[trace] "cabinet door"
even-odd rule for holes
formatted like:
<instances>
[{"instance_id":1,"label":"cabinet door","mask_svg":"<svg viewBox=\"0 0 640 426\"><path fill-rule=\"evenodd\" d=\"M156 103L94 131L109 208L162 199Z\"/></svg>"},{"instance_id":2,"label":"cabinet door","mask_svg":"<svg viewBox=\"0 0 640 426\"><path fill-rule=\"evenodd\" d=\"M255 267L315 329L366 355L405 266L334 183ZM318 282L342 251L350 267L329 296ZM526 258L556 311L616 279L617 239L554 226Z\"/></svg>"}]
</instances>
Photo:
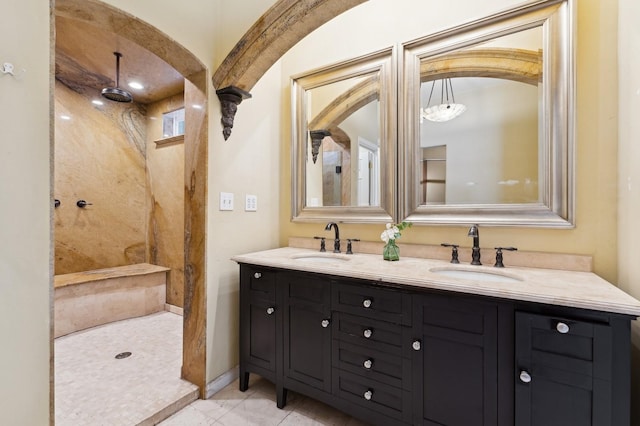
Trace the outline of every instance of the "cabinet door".
<instances>
[{"instance_id":1,"label":"cabinet door","mask_svg":"<svg viewBox=\"0 0 640 426\"><path fill-rule=\"evenodd\" d=\"M497 425L497 363L497 304L458 296L426 295L414 298L414 328L421 330L413 349L415 410L414 424L458 426Z\"/></svg>"},{"instance_id":2,"label":"cabinet door","mask_svg":"<svg viewBox=\"0 0 640 426\"><path fill-rule=\"evenodd\" d=\"M311 387L326 392L331 392L331 336L330 285L329 280L316 278L305 274L289 273L284 273L280 276L279 287L284 293L283 301L284 307L284 386L294 390L307 387Z\"/></svg>"},{"instance_id":3,"label":"cabinet door","mask_svg":"<svg viewBox=\"0 0 640 426\"><path fill-rule=\"evenodd\" d=\"M276 330L277 318L280 314L277 310L276 304L275 281L275 272L244 266L241 268L240 291L240 360L241 384L241 389L245 391L249 372L254 372L272 380L275 380L276 364Z\"/></svg>"},{"instance_id":4,"label":"cabinet door","mask_svg":"<svg viewBox=\"0 0 640 426\"><path fill-rule=\"evenodd\" d=\"M516 424L524 426L590 426L612 425L611 399L612 337L611 329L608 325L526 313L516 312L516 383L515 387L516 405Z\"/></svg>"}]
</instances>

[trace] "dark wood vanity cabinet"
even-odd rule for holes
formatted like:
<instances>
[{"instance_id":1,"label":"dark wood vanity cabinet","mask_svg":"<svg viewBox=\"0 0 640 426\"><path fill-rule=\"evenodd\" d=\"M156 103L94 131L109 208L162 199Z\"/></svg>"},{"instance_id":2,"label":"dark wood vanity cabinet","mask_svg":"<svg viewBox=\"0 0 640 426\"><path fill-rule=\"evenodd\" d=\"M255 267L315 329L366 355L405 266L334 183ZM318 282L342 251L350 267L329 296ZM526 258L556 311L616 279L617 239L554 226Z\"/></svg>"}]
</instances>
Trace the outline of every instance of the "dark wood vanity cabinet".
<instances>
[{"instance_id":1,"label":"dark wood vanity cabinet","mask_svg":"<svg viewBox=\"0 0 640 426\"><path fill-rule=\"evenodd\" d=\"M412 337L411 318L411 296L408 292L396 291L359 284L348 280L339 280L332 283L333 333L333 393L337 398L358 408L362 412L359 416L370 422L383 424L412 423L413 399L411 395L413 376L410 346Z\"/></svg>"},{"instance_id":2,"label":"dark wood vanity cabinet","mask_svg":"<svg viewBox=\"0 0 640 426\"><path fill-rule=\"evenodd\" d=\"M526 312L515 312L516 329L515 338L515 414L516 424L526 426L603 425L629 425L629 342L627 325L629 321L604 315L600 318L587 320L560 314L556 315L550 314L543 315Z\"/></svg>"},{"instance_id":3,"label":"dark wood vanity cabinet","mask_svg":"<svg viewBox=\"0 0 640 426\"><path fill-rule=\"evenodd\" d=\"M249 373L256 373L276 383L278 408L285 406L287 389L315 398L372 424L389 425L425 425L574 426L629 426L630 353L630 316L408 287L242 264L240 276L240 390L247 390Z\"/></svg>"},{"instance_id":4,"label":"dark wood vanity cabinet","mask_svg":"<svg viewBox=\"0 0 640 426\"><path fill-rule=\"evenodd\" d=\"M331 309L330 305L331 287L325 280L305 274L293 273L279 273L278 290L282 292L283 298L283 320L282 324L283 342L283 383L286 389L292 389L302 393L306 393L319 391L329 393L331 389Z\"/></svg>"},{"instance_id":5,"label":"dark wood vanity cabinet","mask_svg":"<svg viewBox=\"0 0 640 426\"><path fill-rule=\"evenodd\" d=\"M272 381L277 386L277 407L285 407L287 388L318 398L318 392L331 393L331 334L330 287L324 279L307 274L286 272L246 265L240 269L240 390L245 391L248 387L249 373L255 373Z\"/></svg>"},{"instance_id":6,"label":"dark wood vanity cabinet","mask_svg":"<svg viewBox=\"0 0 640 426\"><path fill-rule=\"evenodd\" d=\"M474 425L498 425L498 304L451 294L414 295L414 331L419 338L413 345L413 376L417 378L414 383L414 424L459 426Z\"/></svg>"},{"instance_id":7,"label":"dark wood vanity cabinet","mask_svg":"<svg viewBox=\"0 0 640 426\"><path fill-rule=\"evenodd\" d=\"M240 331L240 338L239 342L240 358L239 368L240 378L240 390L245 391L248 387L249 372L256 373L276 383L278 349L281 341L281 333L276 331L278 326L282 321L282 313L276 300L276 272L244 265L240 271Z\"/></svg>"}]
</instances>

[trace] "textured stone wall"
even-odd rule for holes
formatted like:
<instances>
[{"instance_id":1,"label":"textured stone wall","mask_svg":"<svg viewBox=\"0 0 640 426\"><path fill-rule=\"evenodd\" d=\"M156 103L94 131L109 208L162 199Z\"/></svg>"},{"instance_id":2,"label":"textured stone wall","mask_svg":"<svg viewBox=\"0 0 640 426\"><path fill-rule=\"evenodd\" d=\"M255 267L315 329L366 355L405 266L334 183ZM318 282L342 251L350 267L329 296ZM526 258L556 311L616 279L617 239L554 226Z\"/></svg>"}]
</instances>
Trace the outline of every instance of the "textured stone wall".
<instances>
[{"instance_id":1,"label":"textured stone wall","mask_svg":"<svg viewBox=\"0 0 640 426\"><path fill-rule=\"evenodd\" d=\"M60 274L146 262L146 192L145 169L146 110L144 106L136 104L124 104L107 101L100 107L90 102L99 97L99 93L92 91L74 91L56 81L55 90L55 111L54 197L62 202L54 211L55 237L55 274ZM82 209L76 206L76 202L81 199L93 204Z\"/></svg>"},{"instance_id":2,"label":"textured stone wall","mask_svg":"<svg viewBox=\"0 0 640 426\"><path fill-rule=\"evenodd\" d=\"M184 106L184 94L179 94L147 106L147 152L146 156L148 209L148 232L147 239L149 247L147 262L171 268L167 275L167 304L183 307L184 294L184 138L173 139L168 143L156 143L162 136L162 117L164 113L173 111Z\"/></svg>"}]
</instances>

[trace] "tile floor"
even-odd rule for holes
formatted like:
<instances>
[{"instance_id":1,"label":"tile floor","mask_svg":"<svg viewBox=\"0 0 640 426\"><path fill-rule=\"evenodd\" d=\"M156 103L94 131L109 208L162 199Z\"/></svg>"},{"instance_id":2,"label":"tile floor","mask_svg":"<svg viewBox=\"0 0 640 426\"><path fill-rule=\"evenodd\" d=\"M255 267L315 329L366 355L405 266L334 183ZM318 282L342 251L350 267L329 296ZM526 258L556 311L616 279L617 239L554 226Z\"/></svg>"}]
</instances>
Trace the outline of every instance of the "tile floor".
<instances>
[{"instance_id":1,"label":"tile floor","mask_svg":"<svg viewBox=\"0 0 640 426\"><path fill-rule=\"evenodd\" d=\"M284 409L277 409L275 386L266 380L251 374L249 389L245 392L238 391L238 379L207 400L197 400L158 425L163 426L233 426L256 425L265 426L276 425L309 426L337 425L344 426L366 426L366 424L320 402L289 391L286 405Z\"/></svg>"},{"instance_id":2,"label":"tile floor","mask_svg":"<svg viewBox=\"0 0 640 426\"><path fill-rule=\"evenodd\" d=\"M180 372L182 361L182 316L167 312L112 323L57 338L54 343L55 359L55 426L114 426L153 425L197 398L197 386L180 379ZM115 359L116 355L125 351L131 352L132 356L122 359Z\"/></svg>"},{"instance_id":3,"label":"tile floor","mask_svg":"<svg viewBox=\"0 0 640 426\"><path fill-rule=\"evenodd\" d=\"M179 378L182 358L182 317L172 313L164 312L143 317L121 321L75 333L55 339L55 426L144 426L158 424L162 426L241 425L289 425L314 426L329 425L362 426L366 424L322 403L290 391L285 409L276 408L275 386L268 381L252 374L249 389L245 392L239 392L237 379L207 400L197 400L197 387ZM115 359L116 355L127 351L133 353L129 358Z\"/></svg>"}]
</instances>

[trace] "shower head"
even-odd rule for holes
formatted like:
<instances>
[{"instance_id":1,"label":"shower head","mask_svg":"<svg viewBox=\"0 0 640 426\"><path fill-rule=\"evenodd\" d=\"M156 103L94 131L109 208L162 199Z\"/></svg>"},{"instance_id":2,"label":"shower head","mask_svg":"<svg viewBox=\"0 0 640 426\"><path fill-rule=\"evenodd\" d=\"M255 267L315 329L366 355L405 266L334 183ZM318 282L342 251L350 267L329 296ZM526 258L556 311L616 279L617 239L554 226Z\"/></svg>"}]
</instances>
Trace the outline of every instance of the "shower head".
<instances>
[{"instance_id":1,"label":"shower head","mask_svg":"<svg viewBox=\"0 0 640 426\"><path fill-rule=\"evenodd\" d=\"M108 87L103 89L101 93L103 97L112 101L121 102L126 102L124 103L132 102L133 98L131 94L128 92L119 88L119 64L122 54L118 52L113 52L116 57L116 87Z\"/></svg>"},{"instance_id":2,"label":"shower head","mask_svg":"<svg viewBox=\"0 0 640 426\"><path fill-rule=\"evenodd\" d=\"M101 93L103 97L112 101L121 102L125 103L132 102L132 95L128 92L123 90L116 87L111 87L107 88L104 88Z\"/></svg>"}]
</instances>

